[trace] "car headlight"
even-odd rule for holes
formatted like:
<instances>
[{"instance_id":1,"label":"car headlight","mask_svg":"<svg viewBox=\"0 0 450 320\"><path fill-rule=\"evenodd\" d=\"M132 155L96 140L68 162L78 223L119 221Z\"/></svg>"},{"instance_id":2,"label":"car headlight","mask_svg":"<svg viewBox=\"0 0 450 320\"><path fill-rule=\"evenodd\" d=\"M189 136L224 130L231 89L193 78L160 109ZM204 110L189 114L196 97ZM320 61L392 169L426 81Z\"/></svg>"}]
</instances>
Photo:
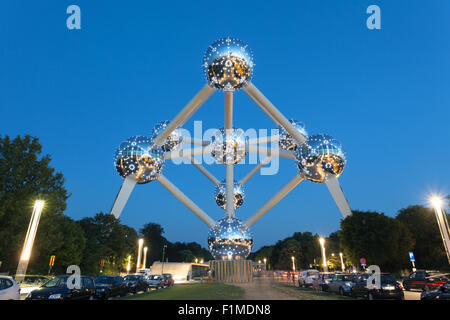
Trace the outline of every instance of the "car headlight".
<instances>
[{"instance_id":1,"label":"car headlight","mask_svg":"<svg viewBox=\"0 0 450 320\"><path fill-rule=\"evenodd\" d=\"M350 287L352 286L352 282L345 282L345 286Z\"/></svg>"},{"instance_id":2,"label":"car headlight","mask_svg":"<svg viewBox=\"0 0 450 320\"><path fill-rule=\"evenodd\" d=\"M53 294L51 295L50 295L48 299L61 299L62 297L62 295L60 294Z\"/></svg>"}]
</instances>

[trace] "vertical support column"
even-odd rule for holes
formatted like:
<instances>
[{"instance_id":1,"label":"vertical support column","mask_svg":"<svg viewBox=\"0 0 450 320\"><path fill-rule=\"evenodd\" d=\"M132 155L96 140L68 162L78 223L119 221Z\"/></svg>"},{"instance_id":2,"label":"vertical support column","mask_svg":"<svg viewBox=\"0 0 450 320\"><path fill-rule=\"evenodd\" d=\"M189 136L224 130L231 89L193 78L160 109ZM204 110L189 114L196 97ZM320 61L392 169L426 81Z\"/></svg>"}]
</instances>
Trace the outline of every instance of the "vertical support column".
<instances>
[{"instance_id":1,"label":"vertical support column","mask_svg":"<svg viewBox=\"0 0 450 320\"><path fill-rule=\"evenodd\" d=\"M234 164L226 163L226 215L230 218L235 217L234 202ZM225 119L225 141L228 141L227 137L233 127L233 91L225 91L224 95L225 97L224 109Z\"/></svg>"},{"instance_id":2,"label":"vertical support column","mask_svg":"<svg viewBox=\"0 0 450 320\"><path fill-rule=\"evenodd\" d=\"M450 265L450 232L447 219L446 218L445 213L442 209L441 205L440 204L438 205L434 205L434 208L437 221L440 231L443 242L444 248L446 252L449 263Z\"/></svg>"}]
</instances>

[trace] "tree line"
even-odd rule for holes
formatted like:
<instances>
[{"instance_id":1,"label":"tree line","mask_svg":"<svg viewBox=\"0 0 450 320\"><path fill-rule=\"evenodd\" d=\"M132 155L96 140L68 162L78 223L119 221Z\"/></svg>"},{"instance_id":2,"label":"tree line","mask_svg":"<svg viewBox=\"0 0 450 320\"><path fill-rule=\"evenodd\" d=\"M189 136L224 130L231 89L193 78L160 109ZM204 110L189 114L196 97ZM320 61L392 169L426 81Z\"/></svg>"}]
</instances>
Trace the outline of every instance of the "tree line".
<instances>
[{"instance_id":1,"label":"tree line","mask_svg":"<svg viewBox=\"0 0 450 320\"><path fill-rule=\"evenodd\" d=\"M162 247L166 245L165 254L166 260L192 262L196 259L208 261L212 258L208 251L195 242L189 243L176 242L172 243L163 236L164 230L159 224L147 223L138 232L133 228L123 224L112 215L99 212L93 217L89 217L76 221L65 215L66 201L70 195L64 186L64 177L50 166L50 155L41 155L42 147L37 138L27 135L23 137L19 136L13 139L7 136L0 136L0 272L14 273L16 269L33 209L33 201L37 199L46 199L45 208L39 224L27 273L32 274L47 274L49 270L49 260L52 255L56 256L52 273L58 274L65 273L68 265L79 265L83 274L89 275L106 274L116 274L126 270L128 263L128 255L132 256L131 270L135 270L138 238L143 236L145 244L149 247L147 265L162 260Z\"/></svg>"},{"instance_id":2,"label":"tree line","mask_svg":"<svg viewBox=\"0 0 450 320\"><path fill-rule=\"evenodd\" d=\"M379 265L382 271L391 272L399 272L405 269L411 269L411 263L409 259L409 252L414 252L416 268L420 269L439 270L449 271L449 264L436 219L434 210L420 205L414 205L400 210L394 218L389 217L382 213L371 211L353 211L352 215L347 217L341 221L339 230L325 237L325 244L327 263L329 270L341 270L341 265L339 253L343 253L346 267L352 266L359 267L361 258L365 258L368 265ZM282 270L293 270L292 257L295 257L296 269L322 268L321 248L319 241L319 235L308 232L296 232L292 236L279 241L274 245L266 246L251 254L250 258L257 261L262 261L266 258L268 268ZM446 219L450 219L448 213Z\"/></svg>"}]
</instances>

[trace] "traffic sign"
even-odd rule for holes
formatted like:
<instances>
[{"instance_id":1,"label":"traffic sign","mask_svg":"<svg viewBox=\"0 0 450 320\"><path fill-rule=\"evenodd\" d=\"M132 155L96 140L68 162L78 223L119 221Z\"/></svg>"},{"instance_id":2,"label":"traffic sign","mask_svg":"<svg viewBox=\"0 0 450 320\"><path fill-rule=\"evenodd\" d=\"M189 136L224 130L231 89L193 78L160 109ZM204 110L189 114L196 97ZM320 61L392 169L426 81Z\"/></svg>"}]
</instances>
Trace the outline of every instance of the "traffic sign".
<instances>
[{"instance_id":1,"label":"traffic sign","mask_svg":"<svg viewBox=\"0 0 450 320\"><path fill-rule=\"evenodd\" d=\"M366 263L366 259L365 258L361 258L360 261L361 265L365 265Z\"/></svg>"},{"instance_id":2,"label":"traffic sign","mask_svg":"<svg viewBox=\"0 0 450 320\"><path fill-rule=\"evenodd\" d=\"M55 259L55 255L52 255L50 258L49 265L50 267L54 266Z\"/></svg>"},{"instance_id":3,"label":"traffic sign","mask_svg":"<svg viewBox=\"0 0 450 320\"><path fill-rule=\"evenodd\" d=\"M413 252L409 252L409 257L411 262L415 262L415 260Z\"/></svg>"}]
</instances>

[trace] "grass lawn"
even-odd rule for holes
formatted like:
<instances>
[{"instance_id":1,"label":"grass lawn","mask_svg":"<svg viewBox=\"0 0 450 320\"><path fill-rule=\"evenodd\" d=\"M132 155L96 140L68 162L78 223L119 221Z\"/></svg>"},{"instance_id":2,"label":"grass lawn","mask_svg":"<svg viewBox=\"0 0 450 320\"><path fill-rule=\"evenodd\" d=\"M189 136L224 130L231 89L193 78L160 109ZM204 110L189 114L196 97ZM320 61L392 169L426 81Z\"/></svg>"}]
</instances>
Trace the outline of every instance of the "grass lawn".
<instances>
[{"instance_id":1,"label":"grass lawn","mask_svg":"<svg viewBox=\"0 0 450 320\"><path fill-rule=\"evenodd\" d=\"M156 290L146 293L120 298L122 300L234 300L243 299L244 294L244 290L235 286L219 283L205 283L203 284L179 284L169 288Z\"/></svg>"}]
</instances>

